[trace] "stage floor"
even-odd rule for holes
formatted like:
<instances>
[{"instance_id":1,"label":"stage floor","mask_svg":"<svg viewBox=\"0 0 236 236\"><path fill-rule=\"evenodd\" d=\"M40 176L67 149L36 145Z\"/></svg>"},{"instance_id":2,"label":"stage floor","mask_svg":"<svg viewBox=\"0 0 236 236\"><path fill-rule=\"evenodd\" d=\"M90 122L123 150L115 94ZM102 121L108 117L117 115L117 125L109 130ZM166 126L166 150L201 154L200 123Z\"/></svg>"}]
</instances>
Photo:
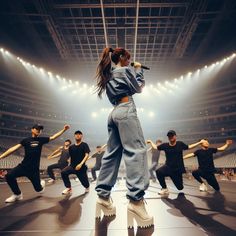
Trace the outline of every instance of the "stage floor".
<instances>
[{"instance_id":1,"label":"stage floor","mask_svg":"<svg viewBox=\"0 0 236 236\"><path fill-rule=\"evenodd\" d=\"M84 194L84 190L81 185L72 179L73 193L70 198L66 198L61 195L61 192L64 188L63 183L59 181L52 185L48 185L44 194L40 197L34 190L30 183L19 183L24 195L24 200L13 204L5 204L4 201L11 193L6 184L0 184L0 235L9 235L26 236L30 235L39 236L69 235L86 236L135 236L148 236L153 235L162 236L179 236L223 235L227 236L236 235L236 182L220 181L221 193L216 194L211 190L206 193L199 192L195 181L185 180L185 187L183 193L178 192L174 187L171 181L167 181L171 193L168 198L162 198L156 193L160 188L159 184L150 182L150 186L145 195L146 199L148 212L154 216L154 227L148 229L136 230L138 229L127 230L126 223L127 218L126 211L127 200L125 196L126 192L125 182L121 181L117 183L112 194L112 197L117 209L117 213L116 218L104 219L100 222L96 222L95 217L95 212L96 192L94 191L95 183L91 184L91 190L89 194Z\"/></svg>"}]
</instances>

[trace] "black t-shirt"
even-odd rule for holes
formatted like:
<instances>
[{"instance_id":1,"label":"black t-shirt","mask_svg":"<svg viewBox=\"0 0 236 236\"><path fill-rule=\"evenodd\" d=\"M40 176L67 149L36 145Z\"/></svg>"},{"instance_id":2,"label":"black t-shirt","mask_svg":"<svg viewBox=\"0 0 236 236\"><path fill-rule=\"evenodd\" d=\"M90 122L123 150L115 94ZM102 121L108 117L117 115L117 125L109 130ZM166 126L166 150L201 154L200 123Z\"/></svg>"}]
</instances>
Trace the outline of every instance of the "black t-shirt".
<instances>
[{"instance_id":1,"label":"black t-shirt","mask_svg":"<svg viewBox=\"0 0 236 236\"><path fill-rule=\"evenodd\" d=\"M96 158L96 163L94 164L98 167L101 167L101 161L103 156L105 152L105 151L100 152L102 153L94 153L96 154L92 155L92 158Z\"/></svg>"},{"instance_id":2,"label":"black t-shirt","mask_svg":"<svg viewBox=\"0 0 236 236\"><path fill-rule=\"evenodd\" d=\"M71 164L70 164L74 169L84 158L86 153L89 153L90 151L88 144L84 142L82 142L78 145L76 145L74 144L69 147L69 152L71 159ZM84 163L83 167L85 165Z\"/></svg>"},{"instance_id":3,"label":"black t-shirt","mask_svg":"<svg viewBox=\"0 0 236 236\"><path fill-rule=\"evenodd\" d=\"M185 169L183 159L183 151L188 149L188 145L187 145L181 141L177 141L175 146L172 146L168 143L164 143L160 145L156 148L161 151L162 149L165 153L166 157L166 163L164 163L174 171L183 172L185 172Z\"/></svg>"},{"instance_id":4,"label":"black t-shirt","mask_svg":"<svg viewBox=\"0 0 236 236\"><path fill-rule=\"evenodd\" d=\"M152 148L152 163L158 163L160 155L160 151L157 149Z\"/></svg>"},{"instance_id":5,"label":"black t-shirt","mask_svg":"<svg viewBox=\"0 0 236 236\"><path fill-rule=\"evenodd\" d=\"M31 169L39 169L41 152L42 150L42 146L50 141L49 137L30 137L22 140L20 143L24 148L25 150L25 155L23 160L21 163L22 166L28 167Z\"/></svg>"},{"instance_id":6,"label":"black t-shirt","mask_svg":"<svg viewBox=\"0 0 236 236\"><path fill-rule=\"evenodd\" d=\"M217 148L209 148L205 150L204 149L200 149L195 151L194 154L197 157L199 165L199 169L210 172L215 172L215 168L213 160L213 154L217 152Z\"/></svg>"},{"instance_id":7,"label":"black t-shirt","mask_svg":"<svg viewBox=\"0 0 236 236\"><path fill-rule=\"evenodd\" d=\"M70 156L69 152L69 148L67 149L63 148L61 154L60 159L59 157L58 163L64 165L68 165L68 160Z\"/></svg>"}]
</instances>

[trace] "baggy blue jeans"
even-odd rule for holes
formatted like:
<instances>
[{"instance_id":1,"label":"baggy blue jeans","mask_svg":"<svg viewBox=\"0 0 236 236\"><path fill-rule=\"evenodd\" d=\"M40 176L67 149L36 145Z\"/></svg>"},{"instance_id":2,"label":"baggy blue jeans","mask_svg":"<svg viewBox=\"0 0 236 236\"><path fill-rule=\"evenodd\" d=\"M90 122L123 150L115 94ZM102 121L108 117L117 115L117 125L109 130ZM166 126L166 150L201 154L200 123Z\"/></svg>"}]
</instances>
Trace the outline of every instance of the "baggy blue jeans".
<instances>
[{"instance_id":1,"label":"baggy blue jeans","mask_svg":"<svg viewBox=\"0 0 236 236\"><path fill-rule=\"evenodd\" d=\"M137 201L142 199L149 184L148 168L147 163L147 150L143 134L132 97L129 97L129 102L122 103L114 107L108 118L108 132L109 136L107 144L107 149L102 159L102 164L98 178L96 189L98 196L105 198L109 198L111 190L116 181L121 159L123 156L126 168L126 184L128 189L127 198Z\"/></svg>"}]
</instances>

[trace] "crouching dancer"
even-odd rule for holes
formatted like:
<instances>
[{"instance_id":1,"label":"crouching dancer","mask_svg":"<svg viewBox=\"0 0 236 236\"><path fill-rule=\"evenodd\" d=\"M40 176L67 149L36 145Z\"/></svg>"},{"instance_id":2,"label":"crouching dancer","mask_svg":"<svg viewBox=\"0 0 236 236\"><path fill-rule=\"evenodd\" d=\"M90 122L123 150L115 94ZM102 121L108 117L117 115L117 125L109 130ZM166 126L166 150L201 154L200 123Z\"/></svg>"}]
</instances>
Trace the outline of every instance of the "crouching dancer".
<instances>
[{"instance_id":1,"label":"crouching dancer","mask_svg":"<svg viewBox=\"0 0 236 236\"><path fill-rule=\"evenodd\" d=\"M62 135L65 131L69 129L69 125L65 125L63 129L57 133L50 137L39 137L44 127L42 125L36 124L31 129L31 137L25 138L18 144L12 147L5 152L0 156L0 159L8 156L13 153L20 148L24 146L25 154L24 159L19 165L14 168L5 176L6 180L12 191L14 194L5 200L6 203L11 203L23 199L23 195L17 183L17 177L27 177L32 183L35 190L40 193L43 193L45 188L45 181L43 180L40 181L40 171L39 171L41 151L43 145L57 138Z\"/></svg>"}]
</instances>

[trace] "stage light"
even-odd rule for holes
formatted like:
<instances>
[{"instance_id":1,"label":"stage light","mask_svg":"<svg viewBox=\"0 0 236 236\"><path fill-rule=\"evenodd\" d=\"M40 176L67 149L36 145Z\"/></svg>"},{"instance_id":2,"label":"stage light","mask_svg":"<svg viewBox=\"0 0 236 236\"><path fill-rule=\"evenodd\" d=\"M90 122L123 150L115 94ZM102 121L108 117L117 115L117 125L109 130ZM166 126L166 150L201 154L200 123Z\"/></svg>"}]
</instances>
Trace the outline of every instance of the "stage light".
<instances>
[{"instance_id":1,"label":"stage light","mask_svg":"<svg viewBox=\"0 0 236 236\"><path fill-rule=\"evenodd\" d=\"M204 69L205 67L205 69L209 67L206 65L205 65Z\"/></svg>"},{"instance_id":2,"label":"stage light","mask_svg":"<svg viewBox=\"0 0 236 236\"><path fill-rule=\"evenodd\" d=\"M2 52L4 52L4 49L2 47L0 50Z\"/></svg>"},{"instance_id":3,"label":"stage light","mask_svg":"<svg viewBox=\"0 0 236 236\"><path fill-rule=\"evenodd\" d=\"M192 74L192 72L190 72L189 71L188 76L191 76Z\"/></svg>"},{"instance_id":4,"label":"stage light","mask_svg":"<svg viewBox=\"0 0 236 236\"><path fill-rule=\"evenodd\" d=\"M57 73L56 78L59 79L60 79L60 77ZM63 78L63 80L64 80L64 79Z\"/></svg>"},{"instance_id":5,"label":"stage light","mask_svg":"<svg viewBox=\"0 0 236 236\"><path fill-rule=\"evenodd\" d=\"M41 73L44 73L44 69L42 68L39 69Z\"/></svg>"},{"instance_id":6,"label":"stage light","mask_svg":"<svg viewBox=\"0 0 236 236\"><path fill-rule=\"evenodd\" d=\"M92 114L91 114L93 118L96 118L97 117L97 113L96 112L92 112Z\"/></svg>"},{"instance_id":7,"label":"stage light","mask_svg":"<svg viewBox=\"0 0 236 236\"><path fill-rule=\"evenodd\" d=\"M51 76L52 76L52 74L49 70L48 72L48 75Z\"/></svg>"},{"instance_id":8,"label":"stage light","mask_svg":"<svg viewBox=\"0 0 236 236\"><path fill-rule=\"evenodd\" d=\"M63 86L62 85L61 90L64 90L68 88L67 86Z\"/></svg>"},{"instance_id":9,"label":"stage light","mask_svg":"<svg viewBox=\"0 0 236 236\"><path fill-rule=\"evenodd\" d=\"M150 117L154 117L155 116L154 111L153 113L152 111L148 113L149 118Z\"/></svg>"},{"instance_id":10,"label":"stage light","mask_svg":"<svg viewBox=\"0 0 236 236\"><path fill-rule=\"evenodd\" d=\"M69 80L70 85L72 82L72 80Z\"/></svg>"}]
</instances>

